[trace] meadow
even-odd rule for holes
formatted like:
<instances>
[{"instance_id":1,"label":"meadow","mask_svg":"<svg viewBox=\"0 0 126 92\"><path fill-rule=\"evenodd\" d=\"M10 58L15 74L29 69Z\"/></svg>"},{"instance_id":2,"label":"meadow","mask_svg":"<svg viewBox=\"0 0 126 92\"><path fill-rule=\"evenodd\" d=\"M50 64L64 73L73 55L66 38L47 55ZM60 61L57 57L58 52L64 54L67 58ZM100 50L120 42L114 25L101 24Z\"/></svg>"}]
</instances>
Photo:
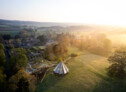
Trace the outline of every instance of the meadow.
<instances>
[{"instance_id":1,"label":"meadow","mask_svg":"<svg viewBox=\"0 0 126 92\"><path fill-rule=\"evenodd\" d=\"M13 37L18 34L19 34L19 31L0 31L0 34L8 34L12 36Z\"/></svg>"},{"instance_id":2,"label":"meadow","mask_svg":"<svg viewBox=\"0 0 126 92\"><path fill-rule=\"evenodd\" d=\"M109 63L106 57L101 56L89 53L89 52L84 51L83 53L84 54L74 58L70 59L67 64L66 64L70 71L67 75L63 76L60 76L60 77L53 74L52 69L53 71L53 67L50 71L46 76L41 84L40 80L37 85L36 92L125 92L126 90L126 81L124 78L123 80L115 79L110 78L107 74L107 69L110 64ZM69 52L75 51L77 51L72 49L73 50ZM82 52L80 53L82 54Z\"/></svg>"}]
</instances>

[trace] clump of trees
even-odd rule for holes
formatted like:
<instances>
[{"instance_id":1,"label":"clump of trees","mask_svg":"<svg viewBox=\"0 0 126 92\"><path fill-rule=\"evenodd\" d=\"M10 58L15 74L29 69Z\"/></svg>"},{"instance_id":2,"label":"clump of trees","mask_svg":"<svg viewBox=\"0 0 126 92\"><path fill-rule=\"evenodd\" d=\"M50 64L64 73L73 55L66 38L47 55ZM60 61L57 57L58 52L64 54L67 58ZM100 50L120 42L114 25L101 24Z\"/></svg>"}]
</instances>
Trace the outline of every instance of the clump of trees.
<instances>
[{"instance_id":1,"label":"clump of trees","mask_svg":"<svg viewBox=\"0 0 126 92\"><path fill-rule=\"evenodd\" d=\"M72 52L71 57L77 57L79 55L75 53L73 53Z\"/></svg>"},{"instance_id":2,"label":"clump of trees","mask_svg":"<svg viewBox=\"0 0 126 92\"><path fill-rule=\"evenodd\" d=\"M45 35L41 35L36 38L40 40L42 44L45 44L47 40L47 37Z\"/></svg>"},{"instance_id":3,"label":"clump of trees","mask_svg":"<svg viewBox=\"0 0 126 92\"><path fill-rule=\"evenodd\" d=\"M45 58L49 60L56 60L56 59L61 57L64 58L67 54L70 44L70 39L68 34L61 33L63 34L57 34L56 38L55 39L57 42L57 44L48 44L46 47L46 49L44 53Z\"/></svg>"},{"instance_id":4,"label":"clump of trees","mask_svg":"<svg viewBox=\"0 0 126 92\"><path fill-rule=\"evenodd\" d=\"M35 92L35 85L34 85L36 82L36 78L32 75L26 73L25 70L26 69L21 68L23 69L21 69L14 75L9 78L8 85L8 90L11 92Z\"/></svg>"},{"instance_id":5,"label":"clump of trees","mask_svg":"<svg viewBox=\"0 0 126 92\"><path fill-rule=\"evenodd\" d=\"M19 48L16 50L17 52L13 53L8 61L8 70L10 74L11 75L15 74L22 68L24 68L25 69L27 65L27 60L28 60L26 55L25 54L23 50L20 52L18 52L19 49Z\"/></svg>"},{"instance_id":6,"label":"clump of trees","mask_svg":"<svg viewBox=\"0 0 126 92\"><path fill-rule=\"evenodd\" d=\"M28 37L28 31L27 30L23 30L20 32L20 36L23 38Z\"/></svg>"},{"instance_id":7,"label":"clump of trees","mask_svg":"<svg viewBox=\"0 0 126 92\"><path fill-rule=\"evenodd\" d=\"M9 60L8 59L7 69L8 67L9 80L8 82L9 86L8 84L9 90L11 90L13 92L34 92L35 90L35 84L36 78L32 75L27 74L25 71L27 64L28 58L27 60L26 51L22 48L16 48L12 49L13 53L11 53L11 56Z\"/></svg>"},{"instance_id":8,"label":"clump of trees","mask_svg":"<svg viewBox=\"0 0 126 92\"><path fill-rule=\"evenodd\" d=\"M7 61L6 58L4 51L4 45L2 44L0 44L0 92L35 92L35 89L36 77L35 77L32 75L26 73L25 70L25 69L27 65L27 60L26 51L24 49L20 48L15 48L13 49L13 53L11 54L9 59Z\"/></svg>"},{"instance_id":9,"label":"clump of trees","mask_svg":"<svg viewBox=\"0 0 126 92\"><path fill-rule=\"evenodd\" d=\"M0 91L3 92L5 91L7 83L6 78L6 74L4 74L4 69L2 68L0 68Z\"/></svg>"},{"instance_id":10,"label":"clump of trees","mask_svg":"<svg viewBox=\"0 0 126 92\"><path fill-rule=\"evenodd\" d=\"M102 55L107 56L109 55L112 49L112 44L111 40L108 39L105 34L99 33L91 33L89 34L81 36L78 40L77 38L74 43L76 43L73 45L77 47L81 50L85 50L89 51L93 53Z\"/></svg>"},{"instance_id":11,"label":"clump of trees","mask_svg":"<svg viewBox=\"0 0 126 92\"><path fill-rule=\"evenodd\" d=\"M6 59L4 51L4 45L0 43L0 91L3 92L4 92L4 91L6 88L7 81L6 80L6 74L4 73L5 67Z\"/></svg>"},{"instance_id":12,"label":"clump of trees","mask_svg":"<svg viewBox=\"0 0 126 92\"><path fill-rule=\"evenodd\" d=\"M0 67L4 67L6 59L6 57L4 51L4 45L2 44L0 44Z\"/></svg>"},{"instance_id":13,"label":"clump of trees","mask_svg":"<svg viewBox=\"0 0 126 92\"><path fill-rule=\"evenodd\" d=\"M62 44L63 43L59 43L57 44L51 44L46 46L46 49L44 53L44 57L47 59L52 61L57 59L58 58L63 57L61 58L65 57L68 51L68 47Z\"/></svg>"},{"instance_id":14,"label":"clump of trees","mask_svg":"<svg viewBox=\"0 0 126 92\"><path fill-rule=\"evenodd\" d=\"M126 73L125 69L126 67L126 50L118 50L114 52L114 54L109 57L108 60L111 64L109 68L108 69L108 74L113 77L116 77L121 78L125 77Z\"/></svg>"},{"instance_id":15,"label":"clump of trees","mask_svg":"<svg viewBox=\"0 0 126 92\"><path fill-rule=\"evenodd\" d=\"M105 34L99 33L86 33L81 36L77 36L67 33L60 33L62 34L57 34L55 38L54 38L56 42L57 40L57 44L50 44L46 46L45 54L45 58L49 60L56 60L57 57L61 57L64 58L66 56L70 46L74 46L81 50L86 50L93 53L105 56L111 55L110 54L112 50L112 44L111 40L108 39ZM43 40L45 39L42 36Z\"/></svg>"},{"instance_id":16,"label":"clump of trees","mask_svg":"<svg viewBox=\"0 0 126 92\"><path fill-rule=\"evenodd\" d=\"M4 43L4 40L2 35L0 35L0 43Z\"/></svg>"},{"instance_id":17,"label":"clump of trees","mask_svg":"<svg viewBox=\"0 0 126 92\"><path fill-rule=\"evenodd\" d=\"M4 34L3 37L4 40L8 40L12 38L10 34Z\"/></svg>"}]
</instances>

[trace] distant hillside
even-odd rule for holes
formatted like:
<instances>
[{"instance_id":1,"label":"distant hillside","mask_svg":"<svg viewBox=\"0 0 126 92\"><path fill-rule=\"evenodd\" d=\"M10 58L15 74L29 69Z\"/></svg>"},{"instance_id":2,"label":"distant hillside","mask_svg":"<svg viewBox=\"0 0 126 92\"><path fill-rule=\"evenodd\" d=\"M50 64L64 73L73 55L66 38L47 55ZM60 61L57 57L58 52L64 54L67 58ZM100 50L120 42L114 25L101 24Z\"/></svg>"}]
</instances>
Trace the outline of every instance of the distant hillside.
<instances>
[{"instance_id":1,"label":"distant hillside","mask_svg":"<svg viewBox=\"0 0 126 92\"><path fill-rule=\"evenodd\" d=\"M57 31L61 30L63 31L66 30L70 31L73 30L71 31L77 30L81 30L85 29L90 28L91 24L90 26L74 23L61 23L47 22L41 22L27 21L12 20L8 20L0 19L0 31L21 31L22 29L27 27L28 26L38 27L36 28L41 30L45 29L48 30L52 29L50 30L59 30Z\"/></svg>"},{"instance_id":2,"label":"distant hillside","mask_svg":"<svg viewBox=\"0 0 126 92\"><path fill-rule=\"evenodd\" d=\"M30 21L26 21L12 20L8 20L0 19L0 25L11 25L12 27L12 25L16 26L14 25L19 26L24 25L31 26L44 27L57 26L64 26L74 25L76 24L62 23L46 22L38 22Z\"/></svg>"}]
</instances>

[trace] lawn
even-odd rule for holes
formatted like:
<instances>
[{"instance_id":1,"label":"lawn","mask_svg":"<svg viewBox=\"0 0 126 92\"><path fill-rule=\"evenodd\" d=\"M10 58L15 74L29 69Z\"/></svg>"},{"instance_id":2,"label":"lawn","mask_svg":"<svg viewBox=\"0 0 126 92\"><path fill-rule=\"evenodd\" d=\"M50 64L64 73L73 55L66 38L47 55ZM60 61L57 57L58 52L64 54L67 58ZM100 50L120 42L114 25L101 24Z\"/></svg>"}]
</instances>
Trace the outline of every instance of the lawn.
<instances>
[{"instance_id":1,"label":"lawn","mask_svg":"<svg viewBox=\"0 0 126 92\"><path fill-rule=\"evenodd\" d=\"M42 83L39 81L36 88L36 92L126 92L126 81L124 80L118 80L112 79L107 76L107 68L109 65L107 58L97 55L85 52L83 52L84 54L79 56L75 58L73 58L66 64L70 71L66 76L64 76L60 77L55 75L50 71L50 73L48 73ZM73 49L70 50L74 51ZM79 52L76 50L75 50L75 51Z\"/></svg>"}]
</instances>

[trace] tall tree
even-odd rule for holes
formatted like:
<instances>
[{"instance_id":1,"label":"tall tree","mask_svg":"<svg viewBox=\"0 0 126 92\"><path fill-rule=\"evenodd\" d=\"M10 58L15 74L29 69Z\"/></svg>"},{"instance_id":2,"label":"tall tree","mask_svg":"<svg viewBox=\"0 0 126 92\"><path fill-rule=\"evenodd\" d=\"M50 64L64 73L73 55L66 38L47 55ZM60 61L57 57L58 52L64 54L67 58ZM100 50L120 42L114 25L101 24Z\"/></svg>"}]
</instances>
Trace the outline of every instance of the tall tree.
<instances>
[{"instance_id":1,"label":"tall tree","mask_svg":"<svg viewBox=\"0 0 126 92\"><path fill-rule=\"evenodd\" d=\"M109 75L113 76L114 77L124 77L126 73L125 69L126 65L126 50L118 50L116 51L115 52L112 56L111 55L108 59L108 60L111 64L112 65L108 68L109 72L108 70Z\"/></svg>"},{"instance_id":2,"label":"tall tree","mask_svg":"<svg viewBox=\"0 0 126 92\"><path fill-rule=\"evenodd\" d=\"M13 53L11 55L10 59L8 61L8 67L9 69L8 70L11 76L12 75L16 73L22 68L26 68L27 64L27 61L28 59L25 53L27 52L23 49L21 48L15 48L17 49L13 49Z\"/></svg>"},{"instance_id":3,"label":"tall tree","mask_svg":"<svg viewBox=\"0 0 126 92\"><path fill-rule=\"evenodd\" d=\"M3 44L0 43L0 66L4 66L6 59L5 53L4 52L4 48Z\"/></svg>"},{"instance_id":4,"label":"tall tree","mask_svg":"<svg viewBox=\"0 0 126 92\"><path fill-rule=\"evenodd\" d=\"M0 69L0 92L5 92L6 90L7 83L6 80L6 76L3 72L3 69Z\"/></svg>"},{"instance_id":5,"label":"tall tree","mask_svg":"<svg viewBox=\"0 0 126 92\"><path fill-rule=\"evenodd\" d=\"M17 85L18 87L16 91L19 92L29 92L29 83L27 79L28 78L22 77L19 81Z\"/></svg>"}]
</instances>

